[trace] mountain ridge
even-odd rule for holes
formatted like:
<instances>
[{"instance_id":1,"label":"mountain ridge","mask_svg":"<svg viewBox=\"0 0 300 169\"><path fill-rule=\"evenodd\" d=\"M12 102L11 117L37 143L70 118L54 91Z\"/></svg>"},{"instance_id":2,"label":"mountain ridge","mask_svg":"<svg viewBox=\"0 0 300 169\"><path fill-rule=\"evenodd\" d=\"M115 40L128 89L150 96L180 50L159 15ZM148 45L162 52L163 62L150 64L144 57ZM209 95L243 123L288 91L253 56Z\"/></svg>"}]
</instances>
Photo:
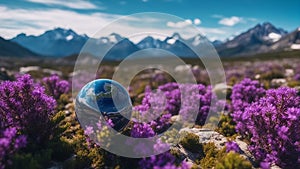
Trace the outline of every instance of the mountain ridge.
<instances>
[{"instance_id":1,"label":"mountain ridge","mask_svg":"<svg viewBox=\"0 0 300 169\"><path fill-rule=\"evenodd\" d=\"M10 40L5 40L4 38L0 37L0 56L17 57L38 57L39 55L29 50L18 44L14 42L8 41Z\"/></svg>"},{"instance_id":2,"label":"mountain ridge","mask_svg":"<svg viewBox=\"0 0 300 169\"><path fill-rule=\"evenodd\" d=\"M43 56L58 57L63 57L78 54L80 51L83 52L89 53L95 56L100 56L106 51L110 51L105 55L108 59L117 60L123 59L128 55L139 50L150 48L156 48L166 50L180 57L196 57L196 55L186 44L192 45L194 48L201 44L204 37L200 35L197 35L188 39L183 39L180 34L175 32L173 35L162 40L149 36L145 37L137 43L134 43L128 39L116 33L112 33L106 37L94 38L90 38L86 35L80 35L71 29L55 28L56 29L46 31L42 34L37 36L28 35L22 33L11 39L10 41L17 43L33 52ZM216 40L211 43L216 49L221 57L244 56L275 51L286 50L296 50L300 49L300 37L299 28L296 30L289 33L281 28L277 28L269 22L260 23L233 38L224 42ZM81 49L86 43L87 41L89 44L85 51L81 51Z\"/></svg>"}]
</instances>

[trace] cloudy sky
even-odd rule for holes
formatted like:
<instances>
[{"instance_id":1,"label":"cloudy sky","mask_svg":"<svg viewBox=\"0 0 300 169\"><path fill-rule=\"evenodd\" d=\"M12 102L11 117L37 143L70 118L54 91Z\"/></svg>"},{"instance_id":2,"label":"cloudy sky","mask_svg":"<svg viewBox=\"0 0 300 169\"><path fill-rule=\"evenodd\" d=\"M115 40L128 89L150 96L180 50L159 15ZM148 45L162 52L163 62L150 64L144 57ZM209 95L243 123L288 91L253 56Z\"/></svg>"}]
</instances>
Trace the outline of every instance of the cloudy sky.
<instances>
[{"instance_id":1,"label":"cloudy sky","mask_svg":"<svg viewBox=\"0 0 300 169\"><path fill-rule=\"evenodd\" d=\"M270 22L276 26L291 31L300 26L300 14L299 10L300 4L300 0L287 0L283 1L269 0L233 0L229 1L219 0L159 0L122 0L118 1L114 0L75 0L71 1L59 0L0 0L0 36L8 39L13 37L20 33L25 33L28 35L37 35L41 34L46 30L52 29L58 27L72 29L80 34L85 34L92 36L98 31L107 25L121 17L136 13L145 12L156 12L167 13L182 18L182 21L177 19L173 20L159 20L160 18L155 15L153 16L148 14L143 17L128 17L125 21L114 27L113 31L122 34L135 30L140 31L140 30L170 34L178 28L183 29L192 24L197 27L200 32L205 35L211 40L219 39L223 40L238 34L259 23Z\"/></svg>"}]
</instances>

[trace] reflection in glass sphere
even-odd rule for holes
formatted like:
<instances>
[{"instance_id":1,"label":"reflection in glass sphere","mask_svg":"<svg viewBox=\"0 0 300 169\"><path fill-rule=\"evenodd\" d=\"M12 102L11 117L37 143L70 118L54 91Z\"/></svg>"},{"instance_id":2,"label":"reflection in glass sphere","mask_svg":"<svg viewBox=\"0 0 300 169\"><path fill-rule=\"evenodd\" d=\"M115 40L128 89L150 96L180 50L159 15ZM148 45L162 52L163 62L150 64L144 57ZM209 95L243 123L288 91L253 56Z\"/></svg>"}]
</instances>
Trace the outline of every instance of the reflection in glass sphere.
<instances>
[{"instance_id":1,"label":"reflection in glass sphere","mask_svg":"<svg viewBox=\"0 0 300 169\"><path fill-rule=\"evenodd\" d=\"M113 128L117 131L121 131L128 123L131 116L132 110L132 105L130 97L126 89L122 85L115 81L108 79L99 79L92 81L85 85L80 91L77 96L75 106L77 115L82 125L89 125L94 126L97 121L102 118L107 121L110 120L113 124Z\"/></svg>"}]
</instances>

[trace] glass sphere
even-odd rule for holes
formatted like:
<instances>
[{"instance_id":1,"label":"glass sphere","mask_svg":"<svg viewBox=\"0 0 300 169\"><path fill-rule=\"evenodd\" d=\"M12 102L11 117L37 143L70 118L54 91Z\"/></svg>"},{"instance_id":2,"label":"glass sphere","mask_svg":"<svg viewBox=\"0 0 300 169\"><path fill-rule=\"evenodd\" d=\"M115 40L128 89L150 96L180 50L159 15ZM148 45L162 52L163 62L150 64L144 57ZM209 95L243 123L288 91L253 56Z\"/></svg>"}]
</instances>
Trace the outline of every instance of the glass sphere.
<instances>
[{"instance_id":1,"label":"glass sphere","mask_svg":"<svg viewBox=\"0 0 300 169\"><path fill-rule=\"evenodd\" d=\"M132 111L132 105L130 97L126 89L119 83L113 80L107 79L98 79L90 82L83 87L78 94L76 98L75 104L75 108L76 114L81 125L85 126L90 125L94 126L96 124L90 124L98 122L99 118L113 123L112 127L117 131L120 131L129 123Z\"/></svg>"}]
</instances>

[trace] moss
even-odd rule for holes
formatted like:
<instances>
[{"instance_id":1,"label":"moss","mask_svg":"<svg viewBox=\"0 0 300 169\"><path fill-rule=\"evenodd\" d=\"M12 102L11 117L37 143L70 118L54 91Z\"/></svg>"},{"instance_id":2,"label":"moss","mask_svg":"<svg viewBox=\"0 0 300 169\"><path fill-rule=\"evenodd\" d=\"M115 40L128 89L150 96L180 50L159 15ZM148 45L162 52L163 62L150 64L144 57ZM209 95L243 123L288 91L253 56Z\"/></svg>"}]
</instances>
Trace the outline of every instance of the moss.
<instances>
[{"instance_id":1,"label":"moss","mask_svg":"<svg viewBox=\"0 0 300 169\"><path fill-rule=\"evenodd\" d=\"M221 157L225 155L225 148L218 150L214 143L208 143L203 145L204 151L204 158L202 158L199 162L201 167L204 168L213 168L216 164L217 159L223 158Z\"/></svg>"},{"instance_id":2,"label":"moss","mask_svg":"<svg viewBox=\"0 0 300 169\"><path fill-rule=\"evenodd\" d=\"M300 86L300 81L299 81L291 80L293 81L289 81L288 84L289 87L295 87Z\"/></svg>"},{"instance_id":3,"label":"moss","mask_svg":"<svg viewBox=\"0 0 300 169\"><path fill-rule=\"evenodd\" d=\"M219 161L217 163L215 168L218 169L251 169L252 167L251 163L247 160L242 157L238 154L233 152L229 152L226 156Z\"/></svg>"},{"instance_id":4,"label":"moss","mask_svg":"<svg viewBox=\"0 0 300 169\"><path fill-rule=\"evenodd\" d=\"M77 121L75 121L75 116L71 115L69 119L69 120L64 119L65 123L62 124L62 127L65 127L66 129L60 138L62 141L66 143L68 147L70 147L72 152L75 156L69 160L65 161L64 164L64 168L100 168L104 166L104 159L103 150L101 149L92 142L88 142L86 137L84 134L84 132Z\"/></svg>"},{"instance_id":5,"label":"moss","mask_svg":"<svg viewBox=\"0 0 300 169\"><path fill-rule=\"evenodd\" d=\"M66 104L68 104L70 101L71 95L69 94L64 94L60 95L60 97L57 101L57 110L60 111L64 109Z\"/></svg>"},{"instance_id":6,"label":"moss","mask_svg":"<svg viewBox=\"0 0 300 169\"><path fill-rule=\"evenodd\" d=\"M171 147L170 150L170 154L172 154L176 159L181 161L184 160L185 157L184 156L180 151L178 148Z\"/></svg>"},{"instance_id":7,"label":"moss","mask_svg":"<svg viewBox=\"0 0 300 169\"><path fill-rule=\"evenodd\" d=\"M216 131L227 137L232 137L236 136L235 125L236 125L231 116L230 115L226 115L222 114L220 118L219 124L218 125L218 129L217 127Z\"/></svg>"},{"instance_id":8,"label":"moss","mask_svg":"<svg viewBox=\"0 0 300 169\"><path fill-rule=\"evenodd\" d=\"M208 143L203 145L204 158L197 160L195 164L192 167L192 169L203 168L207 168L226 169L251 169L252 167L251 163L247 160L242 157L238 154L233 152L226 153L226 149L225 147L219 150L217 148L214 144L215 143Z\"/></svg>"},{"instance_id":9,"label":"moss","mask_svg":"<svg viewBox=\"0 0 300 169\"><path fill-rule=\"evenodd\" d=\"M190 151L194 153L202 153L203 151L203 147L201 143L199 141L199 136L195 135L197 134L189 133L185 133L187 134L183 134L183 136L180 140L180 144L185 148Z\"/></svg>"}]
</instances>

